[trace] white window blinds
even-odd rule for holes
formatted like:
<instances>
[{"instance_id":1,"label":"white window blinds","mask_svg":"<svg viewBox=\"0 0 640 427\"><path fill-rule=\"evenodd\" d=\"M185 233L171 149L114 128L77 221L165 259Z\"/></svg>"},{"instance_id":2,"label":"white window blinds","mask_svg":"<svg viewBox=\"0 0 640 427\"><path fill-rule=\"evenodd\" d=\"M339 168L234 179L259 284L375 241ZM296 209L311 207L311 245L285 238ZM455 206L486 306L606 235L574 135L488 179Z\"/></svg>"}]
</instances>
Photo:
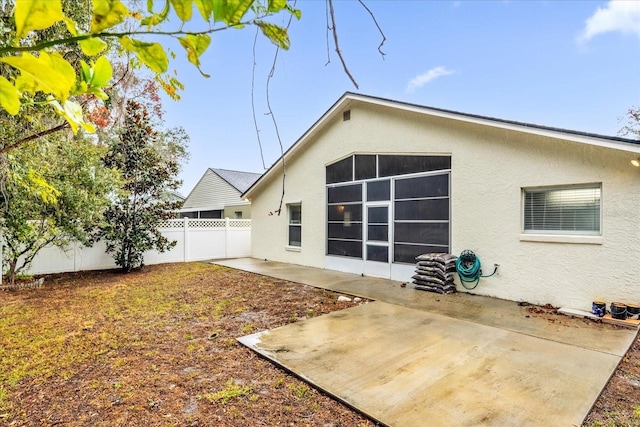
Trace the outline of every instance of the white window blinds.
<instances>
[{"instance_id":1,"label":"white window blinds","mask_svg":"<svg viewBox=\"0 0 640 427\"><path fill-rule=\"evenodd\" d=\"M562 188L556 187L544 189L524 189L524 232L576 234L600 234L601 212L601 185L595 185L586 187L568 187Z\"/></svg>"}]
</instances>

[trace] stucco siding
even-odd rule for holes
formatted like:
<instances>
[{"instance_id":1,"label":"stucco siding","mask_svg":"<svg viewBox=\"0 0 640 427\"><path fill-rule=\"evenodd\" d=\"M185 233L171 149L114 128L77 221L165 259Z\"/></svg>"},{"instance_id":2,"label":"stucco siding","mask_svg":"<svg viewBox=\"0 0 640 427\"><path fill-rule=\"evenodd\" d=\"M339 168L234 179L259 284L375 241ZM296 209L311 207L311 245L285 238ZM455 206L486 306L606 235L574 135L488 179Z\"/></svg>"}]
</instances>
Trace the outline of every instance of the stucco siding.
<instances>
[{"instance_id":1,"label":"stucco siding","mask_svg":"<svg viewBox=\"0 0 640 427\"><path fill-rule=\"evenodd\" d=\"M588 310L594 299L640 303L639 263L640 255L640 171L629 164L630 154L622 151L515 131L496 128L373 105L354 103L351 107L351 119L344 122L341 116L330 122L287 162L284 203L302 201L302 248L298 253L286 249L287 229L286 205L282 215L272 214L278 207L282 189L281 174L260 184L252 198L252 257L319 267L325 267L326 221L325 166L354 153L387 154L450 154L452 159L451 186L451 247L454 255L471 248L481 260L485 274L493 271L493 263L501 264L497 275L483 280L473 292L518 301L569 307ZM602 183L602 236L594 239L573 239L576 243L527 241L522 232L522 188L579 184Z\"/></svg>"},{"instance_id":2,"label":"stucco siding","mask_svg":"<svg viewBox=\"0 0 640 427\"><path fill-rule=\"evenodd\" d=\"M242 212L242 219L251 219L251 205L248 203L242 203L244 204L232 205L226 205L223 213L223 217L232 219L236 218L236 212Z\"/></svg>"},{"instance_id":3,"label":"stucco siding","mask_svg":"<svg viewBox=\"0 0 640 427\"><path fill-rule=\"evenodd\" d=\"M233 187L214 172L208 169L189 195L186 199L182 209L193 208L216 209L223 210L225 205L242 204L239 191Z\"/></svg>"}]
</instances>

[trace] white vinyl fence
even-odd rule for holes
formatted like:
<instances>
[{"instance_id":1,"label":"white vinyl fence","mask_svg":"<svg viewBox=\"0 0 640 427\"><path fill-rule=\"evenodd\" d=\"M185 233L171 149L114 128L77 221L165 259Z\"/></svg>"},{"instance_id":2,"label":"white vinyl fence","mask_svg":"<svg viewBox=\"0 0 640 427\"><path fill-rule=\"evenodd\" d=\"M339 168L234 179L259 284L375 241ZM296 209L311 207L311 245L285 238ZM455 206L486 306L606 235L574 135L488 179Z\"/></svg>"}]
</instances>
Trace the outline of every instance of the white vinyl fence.
<instances>
[{"instance_id":1,"label":"white vinyl fence","mask_svg":"<svg viewBox=\"0 0 640 427\"><path fill-rule=\"evenodd\" d=\"M171 250L161 253L154 251L147 251L144 256L144 261L146 265L163 263L197 261L212 259L234 258L250 256L251 232L251 220L221 219L191 219L186 218L164 221L160 226L161 233L170 240L178 242ZM28 273L32 275L102 269L116 268L113 258L105 252L105 243L97 242L91 247L86 247L76 243L64 251L55 247L48 247L39 252L33 261Z\"/></svg>"}]
</instances>

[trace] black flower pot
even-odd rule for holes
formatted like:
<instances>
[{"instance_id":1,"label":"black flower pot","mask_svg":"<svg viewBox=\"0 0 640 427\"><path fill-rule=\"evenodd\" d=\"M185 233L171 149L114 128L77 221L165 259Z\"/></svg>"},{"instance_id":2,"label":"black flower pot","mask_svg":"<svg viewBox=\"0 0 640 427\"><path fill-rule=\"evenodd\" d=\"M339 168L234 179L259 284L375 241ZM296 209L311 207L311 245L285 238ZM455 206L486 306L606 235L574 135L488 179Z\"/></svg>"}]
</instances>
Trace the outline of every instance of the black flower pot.
<instances>
[{"instance_id":1,"label":"black flower pot","mask_svg":"<svg viewBox=\"0 0 640 427\"><path fill-rule=\"evenodd\" d=\"M612 302L610 306L611 317L615 319L624 320L626 320L627 316L627 307L625 304L617 302Z\"/></svg>"}]
</instances>

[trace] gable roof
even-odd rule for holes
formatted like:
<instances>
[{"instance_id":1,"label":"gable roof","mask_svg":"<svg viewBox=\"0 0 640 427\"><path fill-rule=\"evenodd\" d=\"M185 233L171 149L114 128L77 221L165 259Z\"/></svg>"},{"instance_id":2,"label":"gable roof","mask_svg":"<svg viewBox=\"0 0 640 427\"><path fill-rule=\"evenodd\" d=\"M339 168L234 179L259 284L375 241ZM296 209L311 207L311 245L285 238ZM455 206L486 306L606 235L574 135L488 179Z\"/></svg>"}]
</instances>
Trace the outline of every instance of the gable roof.
<instances>
[{"instance_id":1,"label":"gable roof","mask_svg":"<svg viewBox=\"0 0 640 427\"><path fill-rule=\"evenodd\" d=\"M239 171L222 169L216 168L208 168L215 173L237 190L241 193L244 193L246 191L260 178L261 174L257 173Z\"/></svg>"},{"instance_id":2,"label":"gable roof","mask_svg":"<svg viewBox=\"0 0 640 427\"><path fill-rule=\"evenodd\" d=\"M640 153L640 140L636 140L614 136L607 136L591 133L533 124L478 115L431 107L351 92L346 92L286 151L286 152L240 196L243 198L250 197L251 193L263 182L276 173L280 164L309 143L318 132L322 129L335 117L350 106L356 104L365 104L381 106L432 116L456 120L481 125L550 137L586 144L594 145L636 153Z\"/></svg>"}]
</instances>

